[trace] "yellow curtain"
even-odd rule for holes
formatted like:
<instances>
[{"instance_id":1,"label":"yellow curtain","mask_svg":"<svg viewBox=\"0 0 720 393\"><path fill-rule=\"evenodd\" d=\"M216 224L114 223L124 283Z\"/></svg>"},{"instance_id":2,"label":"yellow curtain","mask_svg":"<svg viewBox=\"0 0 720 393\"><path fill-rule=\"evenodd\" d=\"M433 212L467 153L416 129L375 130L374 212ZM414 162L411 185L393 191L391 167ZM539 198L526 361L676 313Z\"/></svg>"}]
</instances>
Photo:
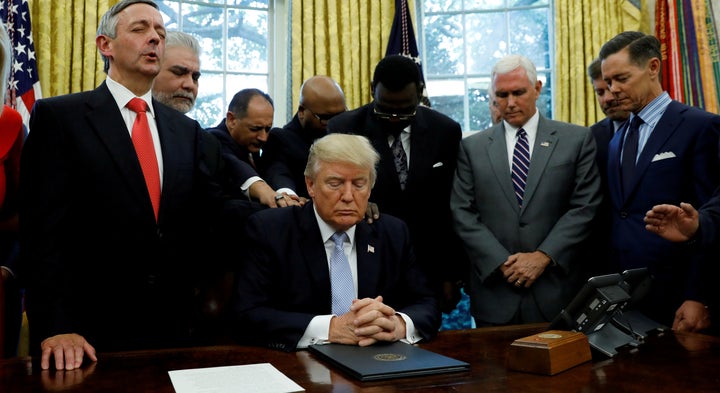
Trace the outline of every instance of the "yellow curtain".
<instances>
[{"instance_id":1,"label":"yellow curtain","mask_svg":"<svg viewBox=\"0 0 720 393\"><path fill-rule=\"evenodd\" d=\"M30 0L32 30L37 59L39 76L43 97L47 97L93 89L105 79L102 61L95 45L95 36L100 18L117 0Z\"/></svg>"},{"instance_id":2,"label":"yellow curtain","mask_svg":"<svg viewBox=\"0 0 720 393\"><path fill-rule=\"evenodd\" d=\"M627 0L595 0L591 2L571 0L556 0L555 5L555 62L556 70L553 95L554 106L553 119L589 126L605 117L598 105L586 71L589 64L597 56L602 45L617 34L627 30L639 30L648 33L647 19L641 20L640 9Z\"/></svg>"},{"instance_id":3,"label":"yellow curtain","mask_svg":"<svg viewBox=\"0 0 720 393\"><path fill-rule=\"evenodd\" d=\"M370 84L374 67L384 55L394 16L394 1L386 0L361 0L357 1L337 0L292 0L292 82L293 108L297 107L300 86L304 80L314 75L322 74L330 76L338 82L345 92L348 109L354 109L371 101Z\"/></svg>"}]
</instances>

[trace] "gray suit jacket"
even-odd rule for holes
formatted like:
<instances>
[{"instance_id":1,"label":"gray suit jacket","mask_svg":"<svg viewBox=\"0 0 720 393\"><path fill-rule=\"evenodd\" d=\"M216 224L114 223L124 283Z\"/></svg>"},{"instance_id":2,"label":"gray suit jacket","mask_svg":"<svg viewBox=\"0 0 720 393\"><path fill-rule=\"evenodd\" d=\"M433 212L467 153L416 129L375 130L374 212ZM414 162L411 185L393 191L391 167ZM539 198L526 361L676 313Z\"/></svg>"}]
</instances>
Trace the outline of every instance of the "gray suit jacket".
<instances>
[{"instance_id":1,"label":"gray suit jacket","mask_svg":"<svg viewBox=\"0 0 720 393\"><path fill-rule=\"evenodd\" d=\"M588 128L550 120L541 116L531 159L522 210L518 207L511 180L503 122L461 141L451 198L451 204L456 230L462 239L471 262L470 294L472 314L476 319L494 324L506 324L520 310L524 322L550 321L570 300L584 280L579 252L590 231L590 225L601 200L600 179L595 161L596 147L593 137ZM530 252L541 250L550 256L558 266L549 266L529 289L514 287L505 281L498 267L511 255L520 252Z\"/></svg>"}]
</instances>

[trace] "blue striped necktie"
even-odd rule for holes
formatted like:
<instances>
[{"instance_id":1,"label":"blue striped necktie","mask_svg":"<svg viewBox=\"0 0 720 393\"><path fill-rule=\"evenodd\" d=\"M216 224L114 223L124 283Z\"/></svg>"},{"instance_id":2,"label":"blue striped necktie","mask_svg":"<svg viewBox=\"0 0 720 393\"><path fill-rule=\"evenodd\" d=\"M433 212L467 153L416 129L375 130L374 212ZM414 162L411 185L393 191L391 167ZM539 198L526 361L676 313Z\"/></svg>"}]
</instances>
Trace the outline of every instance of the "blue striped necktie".
<instances>
[{"instance_id":1,"label":"blue striped necktie","mask_svg":"<svg viewBox=\"0 0 720 393\"><path fill-rule=\"evenodd\" d=\"M522 128L518 130L516 135L517 139L514 149L512 163L512 171L511 176L515 193L519 206L522 206L523 199L526 183L530 160L529 145L526 131Z\"/></svg>"},{"instance_id":2,"label":"blue striped necktie","mask_svg":"<svg viewBox=\"0 0 720 393\"><path fill-rule=\"evenodd\" d=\"M332 313L336 315L341 315L347 313L355 296L354 284L348 259L344 251L344 242L347 237L346 232L337 232L331 236L334 243L334 249L330 259L330 269L332 302Z\"/></svg>"}]
</instances>

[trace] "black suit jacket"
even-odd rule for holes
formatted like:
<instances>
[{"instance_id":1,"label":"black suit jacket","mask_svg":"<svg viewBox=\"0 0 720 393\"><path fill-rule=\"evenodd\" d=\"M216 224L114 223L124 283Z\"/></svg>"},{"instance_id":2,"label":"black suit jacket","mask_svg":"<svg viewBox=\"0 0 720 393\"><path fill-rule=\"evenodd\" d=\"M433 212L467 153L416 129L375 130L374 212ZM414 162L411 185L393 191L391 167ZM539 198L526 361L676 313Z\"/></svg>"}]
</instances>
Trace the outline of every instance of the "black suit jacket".
<instances>
[{"instance_id":1,"label":"black suit jacket","mask_svg":"<svg viewBox=\"0 0 720 393\"><path fill-rule=\"evenodd\" d=\"M254 164L250 162L249 156L250 152L246 147L239 144L232 138L226 125L224 120L214 128L209 128L205 130L215 137L220 143L222 147L222 154L225 164L226 188L235 197L241 197L243 194L240 188L245 181L254 176L262 176L259 172L261 158L259 154L253 154L253 158Z\"/></svg>"},{"instance_id":2,"label":"black suit jacket","mask_svg":"<svg viewBox=\"0 0 720 393\"><path fill-rule=\"evenodd\" d=\"M715 190L715 191L711 199L699 209L699 219L700 223L698 236L704 246L720 246L720 187Z\"/></svg>"},{"instance_id":3,"label":"black suit jacket","mask_svg":"<svg viewBox=\"0 0 720 393\"><path fill-rule=\"evenodd\" d=\"M602 201L599 206L591 230L592 232L588 241L588 247L585 253L588 261L585 265L587 269L587 276L592 276L617 272L620 267L615 264L611 263L609 248L610 249L611 211L607 187L608 182L607 177L607 171L603 170L599 170L603 194ZM596 157L596 161L598 168L606 168L609 143L615 132L613 120L606 118L590 126L591 132L595 140L597 149Z\"/></svg>"},{"instance_id":4,"label":"black suit jacket","mask_svg":"<svg viewBox=\"0 0 720 393\"><path fill-rule=\"evenodd\" d=\"M218 170L219 144L206 136L197 122L153 100L164 165L159 217L156 223L140 165L120 111L107 86L103 84L92 91L38 100L31 114L29 135L22 155L20 220L21 252L21 275L27 287L26 303L30 327L31 352L39 350L39 342L49 336L72 332L81 334L99 351L105 351L178 346L192 344L199 300L196 295L197 283L213 268L210 242L215 219L221 215L227 201L212 174Z\"/></svg>"},{"instance_id":5,"label":"black suit jacket","mask_svg":"<svg viewBox=\"0 0 720 393\"><path fill-rule=\"evenodd\" d=\"M270 131L267 142L263 148L262 162L264 166L265 179L274 189L287 188L294 190L300 196L309 197L305 184L304 171L308 159L310 146L319 135L312 135L303 129L296 114L291 121L282 128L275 128Z\"/></svg>"},{"instance_id":6,"label":"black suit jacket","mask_svg":"<svg viewBox=\"0 0 720 393\"><path fill-rule=\"evenodd\" d=\"M718 154L720 127L720 116L691 107L676 101L671 101L658 121L638 157L634 179L629 190L622 190L620 160L625 127L621 128L610 141L606 168L612 221L611 238L611 249L613 262L620 266L620 270L646 267L654 279L652 288L639 307L648 317L671 327L676 310L685 300L695 300L707 305L712 294L705 292L709 284L716 293L715 279L703 273L708 265L716 265L717 256L700 252L684 245L670 242L646 230L644 221L645 213L655 205L664 203L677 205L681 202L686 202L699 206L707 202L720 182L720 162Z\"/></svg>"},{"instance_id":7,"label":"black suit jacket","mask_svg":"<svg viewBox=\"0 0 720 393\"><path fill-rule=\"evenodd\" d=\"M303 206L264 210L250 217L247 228L250 243L239 275L237 309L242 325L248 327L245 337L254 343L288 351L295 349L311 319L317 315L331 314L331 293L328 260L311 201ZM355 235L358 275L358 298L382 296L385 303L410 317L419 333L425 340L435 336L440 324L440 316L436 302L423 274L416 266L407 228L403 222L387 214L372 224L362 221L357 224Z\"/></svg>"},{"instance_id":8,"label":"black suit jacket","mask_svg":"<svg viewBox=\"0 0 720 393\"><path fill-rule=\"evenodd\" d=\"M397 216L407 223L418 258L418 262L427 272L437 293L440 294L442 281L466 280L469 265L461 243L453 228L450 206L450 191L457 162L457 153L462 134L459 124L450 118L430 108L419 106L415 117L411 124L409 172L405 190L401 190L391 150L388 143L388 134L384 131L382 122L376 120L373 114L373 102L355 110L343 113L331 119L327 127L328 133L337 132L357 134L367 136L381 157L377 170L377 180L369 200L378 204L381 215L386 214Z\"/></svg>"}]
</instances>

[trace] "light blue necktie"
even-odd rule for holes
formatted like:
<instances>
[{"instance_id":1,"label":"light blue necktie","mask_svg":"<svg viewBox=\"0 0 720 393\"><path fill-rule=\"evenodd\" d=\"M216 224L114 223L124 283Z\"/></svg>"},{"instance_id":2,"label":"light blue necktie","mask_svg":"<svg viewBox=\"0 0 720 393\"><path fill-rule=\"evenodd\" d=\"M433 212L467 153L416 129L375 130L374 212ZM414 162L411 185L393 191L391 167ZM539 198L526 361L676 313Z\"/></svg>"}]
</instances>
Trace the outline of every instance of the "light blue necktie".
<instances>
[{"instance_id":1,"label":"light blue necktie","mask_svg":"<svg viewBox=\"0 0 720 393\"><path fill-rule=\"evenodd\" d=\"M344 251L344 242L347 237L346 232L337 232L331 236L334 243L334 249L330 259L330 271L332 299L332 314L341 315L349 311L352 301L355 297L354 285L351 271L348 259Z\"/></svg>"}]
</instances>

